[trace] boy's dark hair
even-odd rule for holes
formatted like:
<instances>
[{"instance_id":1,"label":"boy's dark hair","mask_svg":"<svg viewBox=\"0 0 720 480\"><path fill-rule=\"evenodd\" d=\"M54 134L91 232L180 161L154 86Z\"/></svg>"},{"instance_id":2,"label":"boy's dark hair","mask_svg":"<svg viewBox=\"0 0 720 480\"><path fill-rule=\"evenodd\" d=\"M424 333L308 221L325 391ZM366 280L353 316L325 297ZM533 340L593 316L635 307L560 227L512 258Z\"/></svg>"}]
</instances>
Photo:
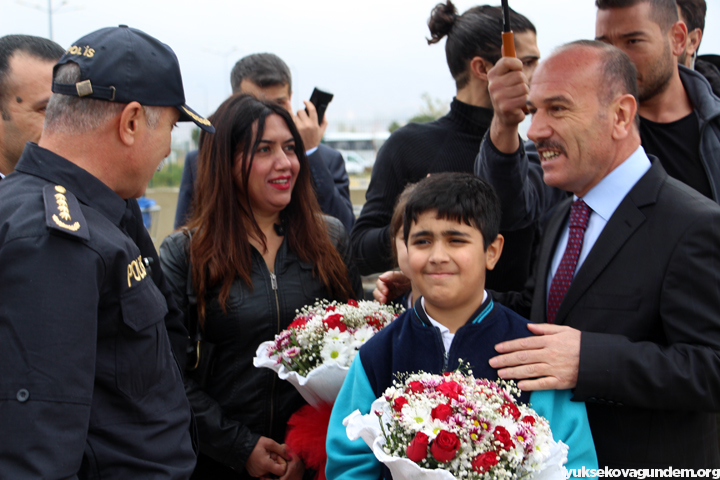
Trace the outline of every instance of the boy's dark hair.
<instances>
[{"instance_id":1,"label":"boy's dark hair","mask_svg":"<svg viewBox=\"0 0 720 480\"><path fill-rule=\"evenodd\" d=\"M243 80L248 80L262 88L276 85L287 84L290 92L292 92L292 79L290 70L286 63L277 55L270 53L259 53L249 55L242 58L236 63L231 72L231 85L233 93L236 94L240 92L240 87Z\"/></svg>"},{"instance_id":2,"label":"boy's dark hair","mask_svg":"<svg viewBox=\"0 0 720 480\"><path fill-rule=\"evenodd\" d=\"M446 3L441 3L435 6L428 21L428 25L431 35L427 43L432 44L439 42L443 37L447 36L445 49L448 66L458 89L465 87L469 80L469 63L474 57L479 56L494 64L501 58L501 50L502 42L500 33L502 30L503 16L501 7L485 5L473 7L460 15L451 0ZM513 31L519 33L530 31L536 33L535 27L527 18L511 9L510 14Z\"/></svg>"},{"instance_id":3,"label":"boy's dark hair","mask_svg":"<svg viewBox=\"0 0 720 480\"><path fill-rule=\"evenodd\" d=\"M411 225L417 222L420 215L428 211L437 210L437 218L452 220L477 228L481 232L485 250L495 240L499 233L501 214L500 201L491 185L473 174L452 172L445 172L431 175L416 184L406 203L403 222L405 244L407 244Z\"/></svg>"},{"instance_id":4,"label":"boy's dark hair","mask_svg":"<svg viewBox=\"0 0 720 480\"><path fill-rule=\"evenodd\" d=\"M707 6L705 0L676 0L677 4L681 11L685 23L689 32L698 28L702 31L704 31Z\"/></svg>"},{"instance_id":5,"label":"boy's dark hair","mask_svg":"<svg viewBox=\"0 0 720 480\"><path fill-rule=\"evenodd\" d=\"M398 233L403 227L403 222L405 207L408 199L417 184L408 184L397 198L390 224L390 231L391 247L393 256L392 259L396 267L398 264L398 257L395 239Z\"/></svg>"},{"instance_id":6,"label":"boy's dark hair","mask_svg":"<svg viewBox=\"0 0 720 480\"><path fill-rule=\"evenodd\" d=\"M651 19L660 26L663 32L666 32L673 24L679 20L676 3L675 0L596 0L596 5L599 10L604 10L616 8L623 8L632 7L641 3L649 3L651 7Z\"/></svg>"}]
</instances>

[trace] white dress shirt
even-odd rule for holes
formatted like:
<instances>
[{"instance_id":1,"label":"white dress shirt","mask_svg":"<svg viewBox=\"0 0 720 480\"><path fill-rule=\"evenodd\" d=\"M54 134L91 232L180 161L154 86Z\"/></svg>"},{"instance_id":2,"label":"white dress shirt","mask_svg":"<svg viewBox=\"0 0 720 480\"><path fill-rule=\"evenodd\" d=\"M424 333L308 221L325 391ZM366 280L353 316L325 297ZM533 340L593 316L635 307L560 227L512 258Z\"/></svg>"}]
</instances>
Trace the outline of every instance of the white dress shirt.
<instances>
[{"instance_id":1,"label":"white dress shirt","mask_svg":"<svg viewBox=\"0 0 720 480\"><path fill-rule=\"evenodd\" d=\"M454 338L455 334L450 332L448 328L442 324L431 317L427 312L425 305L425 301L424 297L421 297L421 304L424 311L433 326L438 328L441 334L446 354L449 351ZM481 304L485 302L487 298L487 291L484 291L483 299Z\"/></svg>"}]
</instances>

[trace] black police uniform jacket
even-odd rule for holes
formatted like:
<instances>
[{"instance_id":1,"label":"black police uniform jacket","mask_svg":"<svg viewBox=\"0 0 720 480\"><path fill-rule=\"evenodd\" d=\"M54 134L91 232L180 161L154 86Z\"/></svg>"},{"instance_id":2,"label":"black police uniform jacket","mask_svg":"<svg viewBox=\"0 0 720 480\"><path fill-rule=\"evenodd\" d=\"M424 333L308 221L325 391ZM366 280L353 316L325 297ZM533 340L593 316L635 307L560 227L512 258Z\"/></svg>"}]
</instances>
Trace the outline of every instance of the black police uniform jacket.
<instances>
[{"instance_id":1,"label":"black police uniform jacket","mask_svg":"<svg viewBox=\"0 0 720 480\"><path fill-rule=\"evenodd\" d=\"M122 226L129 204L91 174L52 152L28 143L15 171L0 183L0 433L0 478L96 478L111 479L188 478L196 461L190 435L191 412L163 321L169 307L142 262L142 253Z\"/></svg>"},{"instance_id":2,"label":"black police uniform jacket","mask_svg":"<svg viewBox=\"0 0 720 480\"><path fill-rule=\"evenodd\" d=\"M186 391L197 420L201 453L239 472L221 478L246 478L245 463L261 435L283 444L288 418L306 402L290 383L279 379L273 370L253 367L253 359L260 343L271 340L291 323L298 308L315 303L317 299L332 299L323 285L313 274L313 264L301 261L288 247L285 238L277 253L272 275L260 253L252 247L252 290L238 277L233 281L224 314L218 302L220 286L212 287L206 295L205 339L215 345L214 367L206 389L202 390L195 381L186 378ZM166 277L181 308L187 307L188 250L191 240L183 230L167 236L160 248L160 260ZM352 285L357 294L362 293L360 278L350 259L349 236L340 221L332 217L323 216L332 241L347 265ZM218 470L201 457L198 468L221 477Z\"/></svg>"}]
</instances>

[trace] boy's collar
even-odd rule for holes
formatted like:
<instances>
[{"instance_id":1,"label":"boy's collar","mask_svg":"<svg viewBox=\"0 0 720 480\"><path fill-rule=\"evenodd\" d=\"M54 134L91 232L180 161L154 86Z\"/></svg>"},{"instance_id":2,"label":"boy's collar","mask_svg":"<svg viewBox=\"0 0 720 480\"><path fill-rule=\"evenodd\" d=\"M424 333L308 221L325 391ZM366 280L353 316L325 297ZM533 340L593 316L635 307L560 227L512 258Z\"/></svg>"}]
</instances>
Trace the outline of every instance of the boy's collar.
<instances>
[{"instance_id":1,"label":"boy's collar","mask_svg":"<svg viewBox=\"0 0 720 480\"><path fill-rule=\"evenodd\" d=\"M484 293L485 297L483 302L478 308L470 317L465 324L478 324L491 313L494 307L494 303L490 294L486 290ZM424 305L423 296L420 296L416 301L413 309L416 317L422 325L431 327L433 326L427 313L425 310Z\"/></svg>"},{"instance_id":2,"label":"boy's collar","mask_svg":"<svg viewBox=\"0 0 720 480\"><path fill-rule=\"evenodd\" d=\"M454 333L452 334L450 333L449 328L440 322L431 317L427 312L425 306L425 302L424 297L420 297L421 305L422 310L425 315L424 320L429 320L431 326L438 328L440 331L441 335L445 335L446 332L454 337Z\"/></svg>"}]
</instances>

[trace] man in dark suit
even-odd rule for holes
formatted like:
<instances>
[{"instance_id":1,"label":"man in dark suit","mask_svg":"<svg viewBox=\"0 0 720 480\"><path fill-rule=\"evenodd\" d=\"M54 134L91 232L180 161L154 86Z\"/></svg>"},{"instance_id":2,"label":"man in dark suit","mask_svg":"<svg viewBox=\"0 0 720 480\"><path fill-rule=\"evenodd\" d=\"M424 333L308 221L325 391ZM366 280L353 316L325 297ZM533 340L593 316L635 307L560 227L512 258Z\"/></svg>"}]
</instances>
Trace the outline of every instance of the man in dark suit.
<instances>
[{"instance_id":1,"label":"man in dark suit","mask_svg":"<svg viewBox=\"0 0 720 480\"><path fill-rule=\"evenodd\" d=\"M534 117L528 135L537 145L546 184L575 194L559 204L544 233L533 279L524 293L498 297L535 322L529 328L536 336L496 345L499 355L489 361L502 378L518 379L521 390L573 389L575 401L585 401L600 465L615 468L696 468L720 466L718 439L713 413L720 408L720 206L668 175L655 157L648 158L640 144L637 117L635 70L626 54L610 45L582 40L563 47L538 67L531 85L528 106Z\"/></svg>"},{"instance_id":2,"label":"man in dark suit","mask_svg":"<svg viewBox=\"0 0 720 480\"><path fill-rule=\"evenodd\" d=\"M231 71L231 82L233 94L244 93L251 94L265 100L277 103L286 108L293 118L303 140L312 175L314 187L321 209L325 214L338 218L350 233L355 220L349 191L349 180L342 155L337 151L321 143L327 124L326 116L320 125L314 105L308 101L304 101L306 108L294 113L291 106L292 88L292 76L286 63L274 54L263 53L249 55L240 59ZM197 150L187 154L179 195L174 228L178 228L186 223L192 203L197 164Z\"/></svg>"}]
</instances>

